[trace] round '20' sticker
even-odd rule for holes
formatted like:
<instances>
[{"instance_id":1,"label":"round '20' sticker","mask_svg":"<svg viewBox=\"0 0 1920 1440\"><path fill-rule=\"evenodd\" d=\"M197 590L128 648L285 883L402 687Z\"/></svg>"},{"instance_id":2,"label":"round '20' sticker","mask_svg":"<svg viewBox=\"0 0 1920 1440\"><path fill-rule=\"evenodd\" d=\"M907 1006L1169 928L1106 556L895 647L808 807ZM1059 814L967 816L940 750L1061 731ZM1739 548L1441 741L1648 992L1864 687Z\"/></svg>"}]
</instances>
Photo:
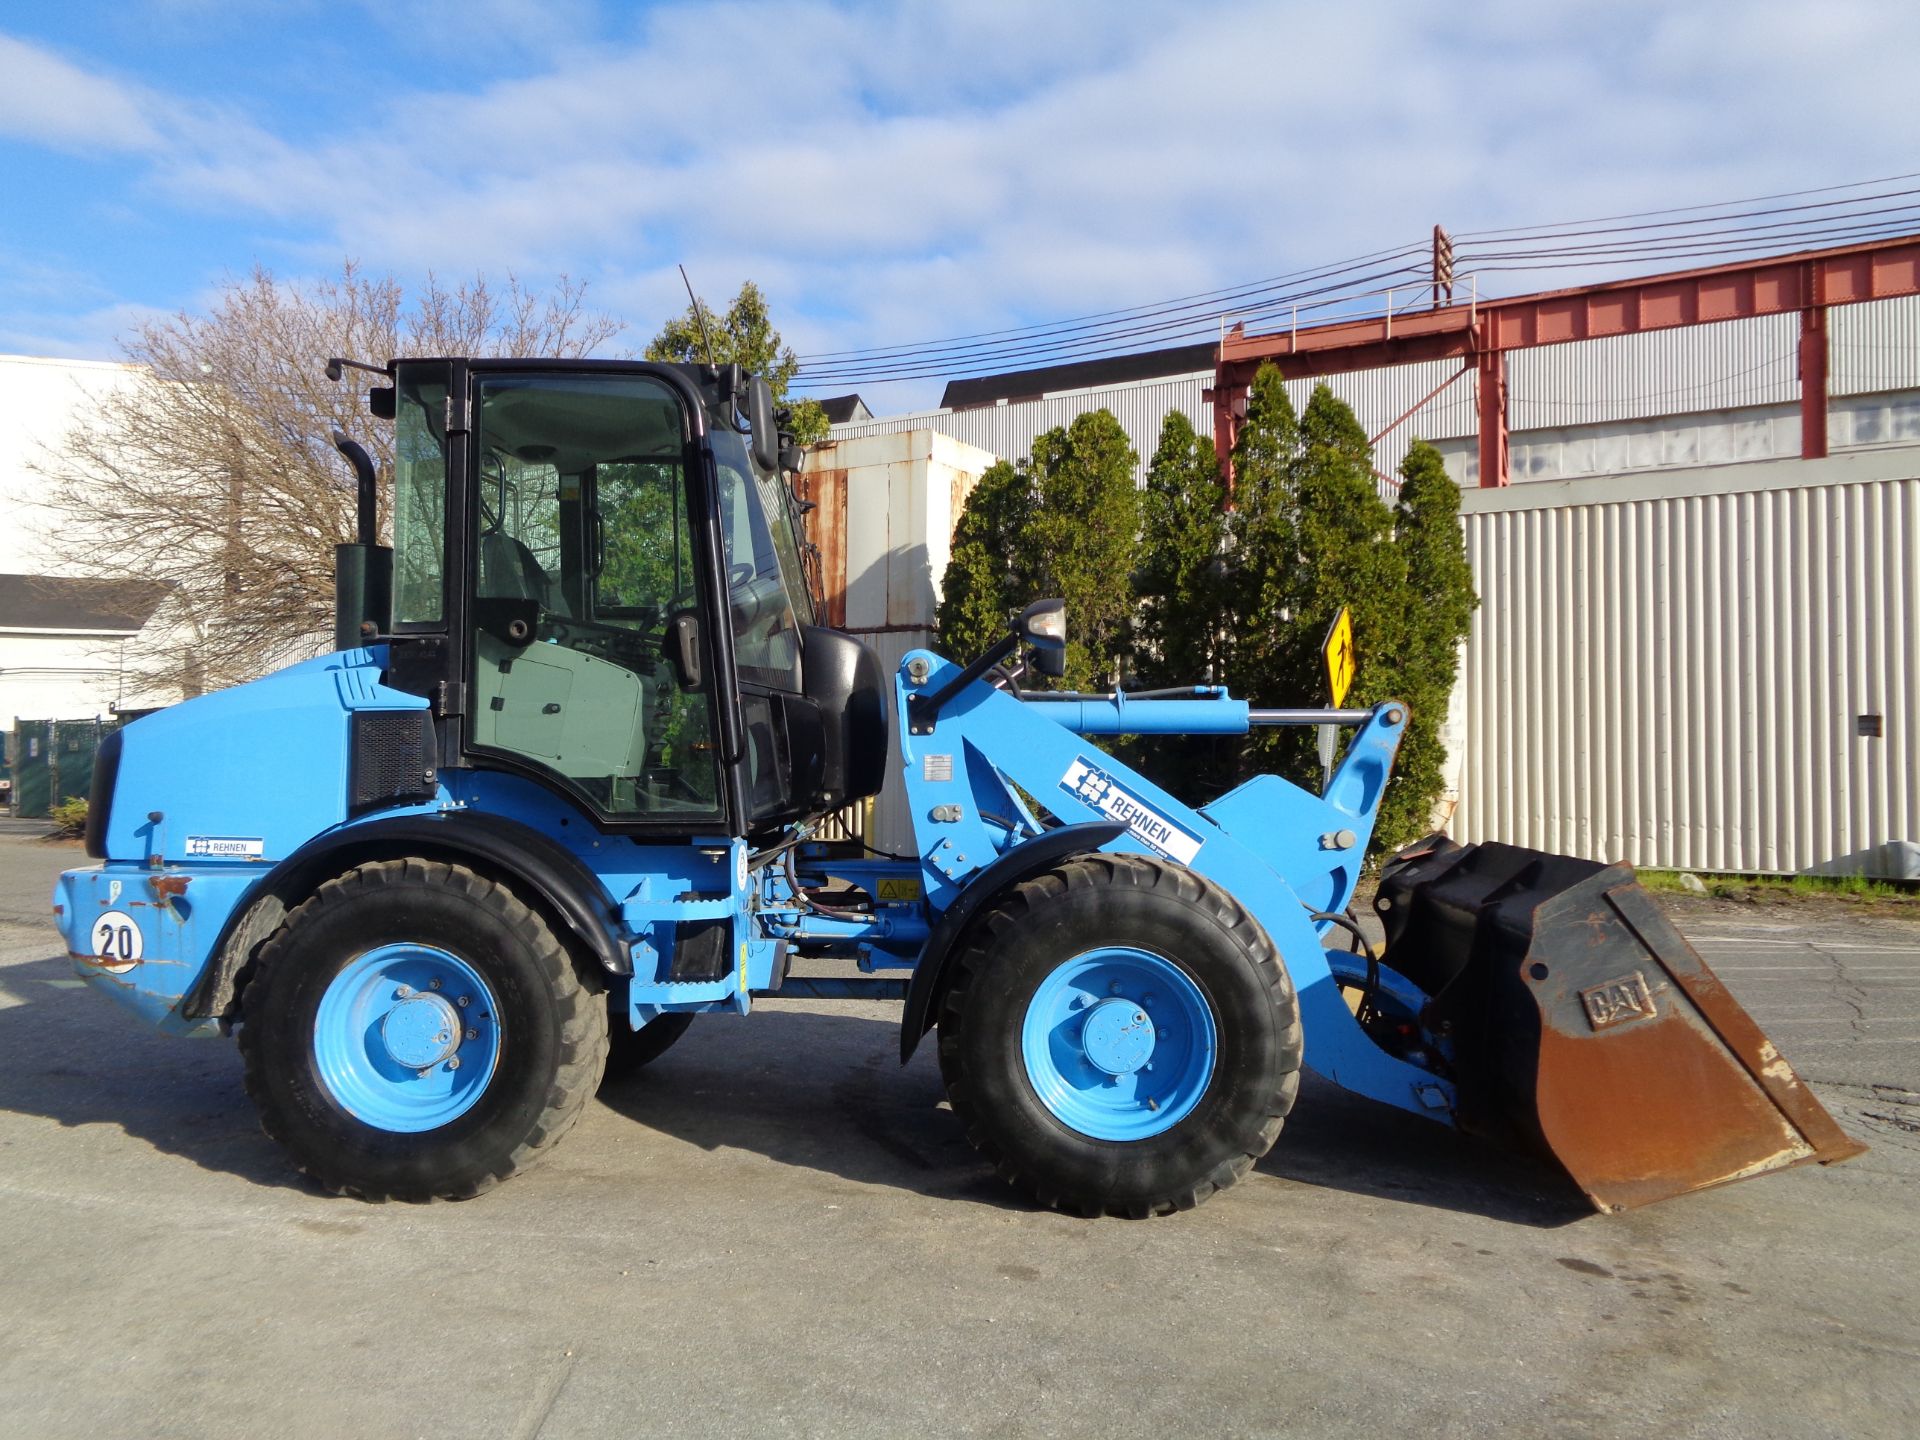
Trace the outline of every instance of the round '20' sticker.
<instances>
[{"instance_id":1,"label":"round '20' sticker","mask_svg":"<svg viewBox=\"0 0 1920 1440\"><path fill-rule=\"evenodd\" d=\"M120 910L107 910L95 920L91 933L92 952L100 967L116 973L130 969L142 959L143 943L140 929L131 916Z\"/></svg>"}]
</instances>

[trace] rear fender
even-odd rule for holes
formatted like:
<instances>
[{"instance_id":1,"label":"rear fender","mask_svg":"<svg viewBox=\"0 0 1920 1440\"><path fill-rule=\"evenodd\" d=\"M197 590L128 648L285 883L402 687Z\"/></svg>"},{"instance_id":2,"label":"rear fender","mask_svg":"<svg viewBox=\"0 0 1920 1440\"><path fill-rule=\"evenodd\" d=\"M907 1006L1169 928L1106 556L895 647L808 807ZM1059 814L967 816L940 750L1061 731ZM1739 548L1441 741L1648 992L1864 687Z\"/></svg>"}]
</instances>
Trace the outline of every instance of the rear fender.
<instances>
[{"instance_id":1,"label":"rear fender","mask_svg":"<svg viewBox=\"0 0 1920 1440\"><path fill-rule=\"evenodd\" d=\"M467 811L391 816L342 827L315 838L276 868L252 903L237 910L216 951L216 963L208 965L182 1002L182 1014L192 1017L227 1017L233 1009L237 978L255 947L276 929L281 917L329 879L366 862L411 856L465 865L506 881L562 931L576 938L607 974L631 976L632 957L616 907L604 885L577 855L532 827L496 815Z\"/></svg>"}]
</instances>

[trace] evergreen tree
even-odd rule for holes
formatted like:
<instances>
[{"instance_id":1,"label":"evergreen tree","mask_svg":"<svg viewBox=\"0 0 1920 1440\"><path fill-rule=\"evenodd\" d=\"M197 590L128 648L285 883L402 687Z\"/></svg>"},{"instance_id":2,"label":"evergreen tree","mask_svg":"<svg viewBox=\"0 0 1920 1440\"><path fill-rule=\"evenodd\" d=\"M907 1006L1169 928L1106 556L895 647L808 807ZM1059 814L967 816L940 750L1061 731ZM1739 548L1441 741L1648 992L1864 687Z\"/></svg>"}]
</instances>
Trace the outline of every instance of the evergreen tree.
<instances>
[{"instance_id":1,"label":"evergreen tree","mask_svg":"<svg viewBox=\"0 0 1920 1440\"><path fill-rule=\"evenodd\" d=\"M657 362L739 364L744 370L767 378L777 403L788 404L790 411L787 427L803 446L826 437L829 422L818 403L809 399L787 401L786 390L799 369L797 356L773 327L765 296L752 281L745 282L724 313L697 301L682 314L668 321L645 349L644 358Z\"/></svg>"},{"instance_id":2,"label":"evergreen tree","mask_svg":"<svg viewBox=\"0 0 1920 1440\"><path fill-rule=\"evenodd\" d=\"M1346 703L1363 706L1398 697L1403 628L1414 599L1407 594L1405 557L1394 543L1394 514L1378 492L1369 440L1350 409L1323 384L1316 387L1301 418L1302 453L1299 474L1299 562L1293 659L1303 704L1328 701L1324 642L1342 605L1350 608L1357 675ZM1305 774L1317 781L1319 773L1312 732L1297 732L1295 739L1307 756Z\"/></svg>"},{"instance_id":3,"label":"evergreen tree","mask_svg":"<svg viewBox=\"0 0 1920 1440\"><path fill-rule=\"evenodd\" d=\"M1068 621L1067 688L1103 688L1118 676L1129 639L1132 598L1129 576L1138 530L1138 500L1132 477L1134 454L1123 430L1109 412L1089 413L1036 439L1030 460L1017 467L1002 462L989 469L969 497L956 531L937 618L943 650L956 659L970 658L1002 635L1010 617L1034 599L1057 596L1066 600Z\"/></svg>"},{"instance_id":4,"label":"evergreen tree","mask_svg":"<svg viewBox=\"0 0 1920 1440\"><path fill-rule=\"evenodd\" d=\"M1282 706L1324 703L1327 698L1323 647L1328 630L1343 604L1351 610L1358 664L1350 704L1366 704L1397 694L1403 625L1409 608L1406 559L1394 542L1394 514L1378 496L1367 437L1348 407L1321 384L1297 418L1277 369L1263 366L1250 391L1248 416L1237 445L1231 613L1238 622L1231 677L1236 689L1258 704ZM1254 732L1247 749L1259 768L1271 769L1314 789L1321 779L1314 731L1285 727Z\"/></svg>"},{"instance_id":5,"label":"evergreen tree","mask_svg":"<svg viewBox=\"0 0 1920 1440\"><path fill-rule=\"evenodd\" d=\"M1134 602L1130 582L1138 541L1140 496L1133 477L1136 455L1125 432L1111 413L1103 409L1076 417L1068 427L1055 429L1037 439L1032 450L1036 508L1027 527L1022 555L1038 587L1028 599L1056 595L1066 600L1069 638L1064 686L1069 689L1104 690L1118 682L1129 645Z\"/></svg>"},{"instance_id":6,"label":"evergreen tree","mask_svg":"<svg viewBox=\"0 0 1920 1440\"><path fill-rule=\"evenodd\" d=\"M1176 411L1166 417L1141 498L1140 559L1133 578L1139 596L1134 674L1140 687L1155 688L1221 681L1228 639L1226 585L1227 516L1224 487L1211 438L1200 435L1185 415ZM1165 787L1190 798L1211 797L1231 782L1240 746L1230 737L1141 737L1126 748L1128 758Z\"/></svg>"},{"instance_id":7,"label":"evergreen tree","mask_svg":"<svg viewBox=\"0 0 1920 1440\"><path fill-rule=\"evenodd\" d=\"M1460 644L1469 632L1472 612L1478 605L1459 518L1460 494L1436 449L1416 442L1399 468L1402 483L1395 510L1395 548L1404 557L1406 601L1392 676L1395 694L1409 704L1409 721L1376 825L1376 849L1389 852L1430 831L1432 805L1442 789L1444 750L1439 737L1457 675Z\"/></svg>"},{"instance_id":8,"label":"evergreen tree","mask_svg":"<svg viewBox=\"0 0 1920 1440\"><path fill-rule=\"evenodd\" d=\"M1141 498L1140 560L1133 577L1140 595L1137 673L1143 685L1158 686L1199 683L1217 674L1224 658L1223 595L1226 524L1225 494L1212 441L1198 434L1186 416L1177 411L1167 415Z\"/></svg>"},{"instance_id":9,"label":"evergreen tree","mask_svg":"<svg viewBox=\"0 0 1920 1440\"><path fill-rule=\"evenodd\" d=\"M1032 484L1024 468L1001 460L985 471L969 496L955 531L936 618L942 651L964 663L1003 636L1018 598L1030 590L1033 578L1021 562L1024 529L1033 511Z\"/></svg>"},{"instance_id":10,"label":"evergreen tree","mask_svg":"<svg viewBox=\"0 0 1920 1440\"><path fill-rule=\"evenodd\" d=\"M1294 638L1299 605L1298 474L1300 466L1300 421L1278 370L1270 365L1260 367L1249 390L1248 411L1235 446L1233 509L1229 518L1229 573L1224 586L1224 620L1230 636L1226 678L1238 695L1263 705L1302 704ZM1259 732L1249 746L1267 755L1289 738L1275 732Z\"/></svg>"},{"instance_id":11,"label":"evergreen tree","mask_svg":"<svg viewBox=\"0 0 1920 1440\"><path fill-rule=\"evenodd\" d=\"M970 658L999 637L1013 612L1043 594L1067 598L1071 641L1067 686L1104 689L1120 673L1130 645L1138 682L1154 687L1215 680L1257 705L1310 706L1327 701L1323 641L1341 605L1351 610L1358 667L1348 703L1359 707L1396 697L1410 706L1409 726L1376 824L1375 854L1423 834L1441 783L1441 729L1475 600L1458 517L1459 495L1432 446L1416 444L1402 466L1399 502L1391 509L1379 496L1369 440L1350 409L1322 384L1297 413L1279 371L1268 365L1256 374L1235 455L1235 485L1229 506L1210 442L1177 412L1165 421L1144 492L1132 487L1132 451L1113 416L1099 411L1039 438L1029 461L993 466L972 494L957 528L938 619L944 647L955 658ZM1201 803L1252 769L1273 770L1317 791L1320 773L1312 729L1257 730L1246 742L1198 737L1136 738L1125 747L1131 760L1177 793Z\"/></svg>"}]
</instances>

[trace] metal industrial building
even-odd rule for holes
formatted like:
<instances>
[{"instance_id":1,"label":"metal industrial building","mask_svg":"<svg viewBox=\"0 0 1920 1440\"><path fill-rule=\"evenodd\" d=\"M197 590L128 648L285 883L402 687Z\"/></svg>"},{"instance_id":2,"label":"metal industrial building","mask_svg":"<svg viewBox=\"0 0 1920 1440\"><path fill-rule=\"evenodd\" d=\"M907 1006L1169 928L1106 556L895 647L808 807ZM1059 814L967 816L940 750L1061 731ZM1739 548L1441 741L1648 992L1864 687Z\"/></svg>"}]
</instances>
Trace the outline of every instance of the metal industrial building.
<instances>
[{"instance_id":1,"label":"metal industrial building","mask_svg":"<svg viewBox=\"0 0 1920 1440\"><path fill-rule=\"evenodd\" d=\"M1826 870L1920 878L1920 768L1913 718L1920 709L1920 238L1904 239L1411 314L1397 311L1296 331L1224 336L1221 343L954 383L942 409L834 426L833 440L930 430L1009 459L1027 455L1036 436L1094 408L1108 408L1131 436L1143 470L1166 414L1177 409L1228 443L1234 394L1261 358L1280 361L1298 404L1323 379L1373 434L1384 487L1414 436L1436 443L1461 485L1467 544L1481 598L1449 727L1459 772L1454 832L1658 867L1783 873Z\"/></svg>"}]
</instances>

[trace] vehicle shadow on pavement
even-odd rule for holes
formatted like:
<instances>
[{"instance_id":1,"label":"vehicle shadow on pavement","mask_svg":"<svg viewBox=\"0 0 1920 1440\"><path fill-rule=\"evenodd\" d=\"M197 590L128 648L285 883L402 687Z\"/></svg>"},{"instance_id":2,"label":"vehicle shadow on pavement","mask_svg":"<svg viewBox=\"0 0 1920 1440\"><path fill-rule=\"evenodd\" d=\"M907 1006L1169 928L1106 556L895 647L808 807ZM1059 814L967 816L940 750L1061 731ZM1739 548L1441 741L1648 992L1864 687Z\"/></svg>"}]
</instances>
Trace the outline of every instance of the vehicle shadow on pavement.
<instances>
[{"instance_id":1,"label":"vehicle shadow on pavement","mask_svg":"<svg viewBox=\"0 0 1920 1440\"><path fill-rule=\"evenodd\" d=\"M743 1023L734 1017L704 1017L668 1054L647 1069L603 1087L599 1100L620 1115L705 1149L744 1148L788 1164L935 1197L964 1199L1015 1209L1033 1208L991 1174L944 1102L938 1068L927 1042L903 1071L898 1062L898 1023L895 1019L763 1009ZM1275 1149L1258 1166L1259 1173L1315 1186L1550 1229L1594 1213L1565 1180L1544 1167L1307 1076L1300 1100Z\"/></svg>"},{"instance_id":2,"label":"vehicle shadow on pavement","mask_svg":"<svg viewBox=\"0 0 1920 1440\"><path fill-rule=\"evenodd\" d=\"M64 957L42 961L8 964L0 973L0 993L10 1003L0 1009L0 1110L50 1119L67 1128L111 1125L159 1150L263 1186L319 1192L293 1170L277 1147L263 1134L242 1085L240 1060L231 1041L185 1040L152 1032L107 1000L78 988Z\"/></svg>"},{"instance_id":3,"label":"vehicle shadow on pavement","mask_svg":"<svg viewBox=\"0 0 1920 1440\"><path fill-rule=\"evenodd\" d=\"M992 1173L946 1105L931 1039L901 1068L897 1018L786 1009L777 1004L759 1006L752 1017L705 1015L653 1066L602 1087L597 1101L637 1125L710 1151L728 1148L758 1153L782 1164L937 1198L1021 1211L1034 1207ZM0 1081L0 1110L50 1119L67 1128L110 1125L160 1151L261 1186L319 1193L263 1134L242 1086L239 1056L227 1040L182 1040L148 1031L99 998L76 990L66 961L54 958L0 969ZM1539 1226L1561 1225L1591 1213L1571 1190L1556 1191L1552 1175L1438 1126L1369 1102L1308 1076L1297 1109L1259 1173L1315 1186Z\"/></svg>"},{"instance_id":4,"label":"vehicle shadow on pavement","mask_svg":"<svg viewBox=\"0 0 1920 1440\"><path fill-rule=\"evenodd\" d=\"M785 1164L937 1198L967 1200L1012 1210L1033 1208L991 1173L946 1105L932 1042L924 1044L904 1070L898 1058L898 1019L795 1011L761 1005L752 1016L702 1015L668 1054L637 1073L603 1085L598 1099L616 1114L705 1150L744 1149Z\"/></svg>"},{"instance_id":5,"label":"vehicle shadow on pavement","mask_svg":"<svg viewBox=\"0 0 1920 1440\"><path fill-rule=\"evenodd\" d=\"M1508 1223L1554 1229L1594 1215L1594 1209L1563 1175L1529 1156L1512 1153L1434 1122L1373 1102L1309 1073L1304 1076L1300 1096L1276 1146L1256 1167L1261 1173L1323 1188L1476 1215Z\"/></svg>"}]
</instances>

